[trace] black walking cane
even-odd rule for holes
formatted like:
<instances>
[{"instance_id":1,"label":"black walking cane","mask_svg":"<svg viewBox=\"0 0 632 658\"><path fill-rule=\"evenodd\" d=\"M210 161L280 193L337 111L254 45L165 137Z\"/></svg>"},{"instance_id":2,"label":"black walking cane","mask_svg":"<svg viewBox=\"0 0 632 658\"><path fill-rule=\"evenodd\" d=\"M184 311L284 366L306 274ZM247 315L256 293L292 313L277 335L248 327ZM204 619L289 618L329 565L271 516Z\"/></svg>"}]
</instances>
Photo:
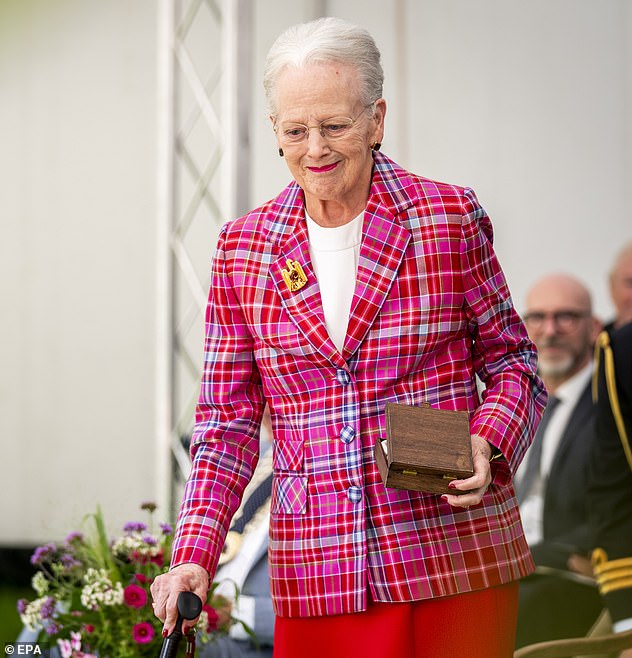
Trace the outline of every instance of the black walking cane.
<instances>
[{"instance_id":1,"label":"black walking cane","mask_svg":"<svg viewBox=\"0 0 632 658\"><path fill-rule=\"evenodd\" d=\"M200 598L192 592L180 592L177 601L178 616L175 627L171 634L164 639L159 658L176 658L180 641L183 636L182 627L183 620L192 620L199 616L202 610L202 602ZM192 628L191 631L187 636L188 643L187 648L187 657L194 655L195 649L195 635Z\"/></svg>"}]
</instances>

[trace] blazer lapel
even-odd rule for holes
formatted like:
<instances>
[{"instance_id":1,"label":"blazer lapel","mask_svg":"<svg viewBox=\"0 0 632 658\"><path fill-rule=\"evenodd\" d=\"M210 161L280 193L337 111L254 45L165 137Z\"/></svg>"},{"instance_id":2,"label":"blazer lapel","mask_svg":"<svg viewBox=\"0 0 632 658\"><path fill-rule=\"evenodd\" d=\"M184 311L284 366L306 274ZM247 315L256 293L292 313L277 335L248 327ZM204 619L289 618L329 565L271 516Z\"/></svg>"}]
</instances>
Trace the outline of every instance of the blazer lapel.
<instances>
[{"instance_id":1,"label":"blazer lapel","mask_svg":"<svg viewBox=\"0 0 632 658\"><path fill-rule=\"evenodd\" d=\"M282 303L293 321L304 336L315 349L329 360L340 367L345 363L330 338L326 328L318 282L311 262L306 224L302 211L296 211L293 217L295 225L291 233L280 245L280 253L271 265L270 275L276 287ZM283 276L283 270L288 270L289 262L297 262L302 268L306 278L305 284L299 290L291 290Z\"/></svg>"},{"instance_id":2,"label":"blazer lapel","mask_svg":"<svg viewBox=\"0 0 632 658\"><path fill-rule=\"evenodd\" d=\"M556 464L559 460L566 460L568 454L572 454L574 442L590 422L593 408L591 383L589 382L580 396L572 412L567 425L563 433L556 451L551 470L553 472L557 471Z\"/></svg>"},{"instance_id":3,"label":"blazer lapel","mask_svg":"<svg viewBox=\"0 0 632 658\"><path fill-rule=\"evenodd\" d=\"M409 191L414 188L407 174L381 153L374 153L375 163L371 190L364 216L363 237L360 252L355 290L352 302L349 323L342 356L338 351L328 335L323 314L320 291L310 258L307 228L304 216L304 193L294 182L277 198L271 211L272 221L270 225L268 238L277 244L280 252L271 265L271 276L285 308L298 328L314 348L336 366L345 367L348 359L359 347L380 310L395 280L411 235L397 217L414 203ZM298 290L290 290L283 277L283 270L288 268L288 260L300 264L306 276L306 284Z\"/></svg>"},{"instance_id":4,"label":"blazer lapel","mask_svg":"<svg viewBox=\"0 0 632 658\"><path fill-rule=\"evenodd\" d=\"M350 319L343 351L343 355L347 360L359 347L380 310L395 280L410 239L410 232L401 226L389 210L371 199L365 212L362 245L361 243L355 291L351 307Z\"/></svg>"}]
</instances>

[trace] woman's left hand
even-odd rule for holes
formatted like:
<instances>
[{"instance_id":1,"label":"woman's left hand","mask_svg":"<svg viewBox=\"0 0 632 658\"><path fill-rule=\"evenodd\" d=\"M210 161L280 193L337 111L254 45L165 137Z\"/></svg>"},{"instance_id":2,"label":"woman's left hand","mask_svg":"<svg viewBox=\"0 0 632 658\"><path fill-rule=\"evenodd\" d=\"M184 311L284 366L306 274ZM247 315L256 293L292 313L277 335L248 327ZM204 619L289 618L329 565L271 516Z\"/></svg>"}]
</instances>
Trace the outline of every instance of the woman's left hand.
<instances>
[{"instance_id":1,"label":"woman's left hand","mask_svg":"<svg viewBox=\"0 0 632 658\"><path fill-rule=\"evenodd\" d=\"M467 491L467 493L456 495L445 494L441 497L453 506L467 508L480 503L491 482L491 474L490 459L492 452L492 447L486 440L474 434L471 438L472 446L473 465L474 473L472 477L466 479L454 480L449 483L449 487L462 491Z\"/></svg>"}]
</instances>

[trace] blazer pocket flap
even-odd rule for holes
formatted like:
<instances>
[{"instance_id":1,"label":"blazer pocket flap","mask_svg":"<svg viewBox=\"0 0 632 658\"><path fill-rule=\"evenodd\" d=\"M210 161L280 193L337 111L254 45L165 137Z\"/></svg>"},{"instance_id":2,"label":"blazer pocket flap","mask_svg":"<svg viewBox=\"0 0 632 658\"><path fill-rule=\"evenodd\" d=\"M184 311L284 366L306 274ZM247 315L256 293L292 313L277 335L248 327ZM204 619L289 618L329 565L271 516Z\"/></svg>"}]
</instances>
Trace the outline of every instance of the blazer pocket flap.
<instances>
[{"instance_id":1,"label":"blazer pocket flap","mask_svg":"<svg viewBox=\"0 0 632 658\"><path fill-rule=\"evenodd\" d=\"M276 514L305 514L307 509L307 476L302 476L284 475L275 477L273 481L271 501L271 513Z\"/></svg>"},{"instance_id":2,"label":"blazer pocket flap","mask_svg":"<svg viewBox=\"0 0 632 658\"><path fill-rule=\"evenodd\" d=\"M302 470L303 464L303 456L304 454L302 441L281 440L274 443L274 455L273 466L276 471L298 471Z\"/></svg>"}]
</instances>

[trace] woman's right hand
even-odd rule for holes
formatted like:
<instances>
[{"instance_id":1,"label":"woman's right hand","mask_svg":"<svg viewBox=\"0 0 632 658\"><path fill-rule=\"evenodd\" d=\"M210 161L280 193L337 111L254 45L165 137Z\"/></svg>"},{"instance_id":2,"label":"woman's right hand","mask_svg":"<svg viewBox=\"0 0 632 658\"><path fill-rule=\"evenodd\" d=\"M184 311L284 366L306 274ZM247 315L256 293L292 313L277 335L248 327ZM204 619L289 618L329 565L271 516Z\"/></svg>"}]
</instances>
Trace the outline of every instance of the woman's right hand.
<instances>
[{"instance_id":1,"label":"woman's right hand","mask_svg":"<svg viewBox=\"0 0 632 658\"><path fill-rule=\"evenodd\" d=\"M150 588L153 600L154 614L164 623L163 630L163 637L169 636L175 627L178 615L177 606L178 594L183 591L191 591L198 595L202 601L206 601L210 580L208 572L202 567L193 563L185 563L175 567L168 572L157 577L153 582ZM183 622L183 632L194 626L197 620Z\"/></svg>"}]
</instances>

